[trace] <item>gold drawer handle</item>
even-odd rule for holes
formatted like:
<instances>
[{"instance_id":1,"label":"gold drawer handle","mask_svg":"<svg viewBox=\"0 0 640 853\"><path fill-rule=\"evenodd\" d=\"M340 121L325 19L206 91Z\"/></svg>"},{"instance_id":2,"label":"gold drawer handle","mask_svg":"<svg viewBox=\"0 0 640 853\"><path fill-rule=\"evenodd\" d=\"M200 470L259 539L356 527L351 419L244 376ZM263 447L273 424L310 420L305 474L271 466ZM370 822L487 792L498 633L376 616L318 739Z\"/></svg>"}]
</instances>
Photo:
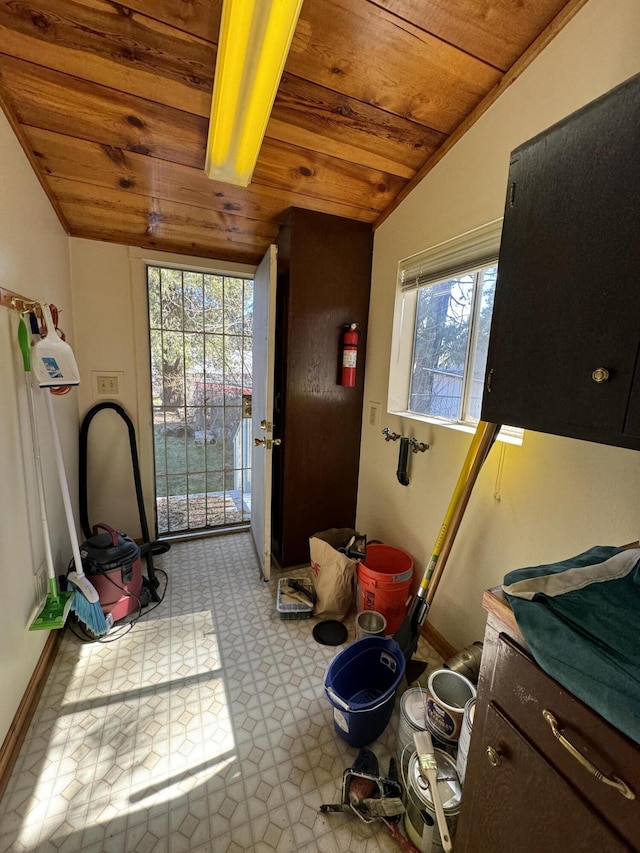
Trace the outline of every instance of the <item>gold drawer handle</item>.
<instances>
[{"instance_id":1,"label":"gold drawer handle","mask_svg":"<svg viewBox=\"0 0 640 853\"><path fill-rule=\"evenodd\" d=\"M499 767L501 763L501 757L499 752L493 747L490 744L486 749L487 758L490 764L495 768Z\"/></svg>"},{"instance_id":2,"label":"gold drawer handle","mask_svg":"<svg viewBox=\"0 0 640 853\"><path fill-rule=\"evenodd\" d=\"M636 795L626 783L615 776L607 777L593 764L574 747L562 734L558 727L557 720L551 712L545 709L542 713L543 717L550 727L554 736L567 751L590 773L597 779L605 784L614 788L622 794L627 799L634 800Z\"/></svg>"}]
</instances>

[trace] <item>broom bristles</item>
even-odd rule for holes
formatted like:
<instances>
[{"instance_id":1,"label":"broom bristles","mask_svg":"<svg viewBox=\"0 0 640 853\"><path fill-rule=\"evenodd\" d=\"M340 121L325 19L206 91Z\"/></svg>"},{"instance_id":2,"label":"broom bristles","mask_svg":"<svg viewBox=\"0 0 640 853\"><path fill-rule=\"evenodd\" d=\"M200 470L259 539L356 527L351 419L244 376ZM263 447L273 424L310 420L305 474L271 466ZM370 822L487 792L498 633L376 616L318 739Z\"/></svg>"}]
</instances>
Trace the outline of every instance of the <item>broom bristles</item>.
<instances>
[{"instance_id":1,"label":"broom bristles","mask_svg":"<svg viewBox=\"0 0 640 853\"><path fill-rule=\"evenodd\" d=\"M100 605L99 600L94 603L90 602L85 596L83 590L80 586L76 586L76 593L73 597L71 608L77 617L87 628L94 636L99 637L107 633L109 629L108 623ZM68 574L67 579L75 586L73 579ZM84 577L83 579L86 583L90 583Z\"/></svg>"}]
</instances>

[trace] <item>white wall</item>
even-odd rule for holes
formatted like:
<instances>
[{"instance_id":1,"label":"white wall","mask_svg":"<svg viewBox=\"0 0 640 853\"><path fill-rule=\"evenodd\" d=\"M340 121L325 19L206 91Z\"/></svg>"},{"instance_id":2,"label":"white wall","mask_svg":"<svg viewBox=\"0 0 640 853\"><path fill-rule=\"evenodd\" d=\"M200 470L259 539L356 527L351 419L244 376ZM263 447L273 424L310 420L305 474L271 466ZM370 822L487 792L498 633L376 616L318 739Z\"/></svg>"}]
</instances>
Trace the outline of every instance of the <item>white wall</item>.
<instances>
[{"instance_id":1,"label":"white wall","mask_svg":"<svg viewBox=\"0 0 640 853\"><path fill-rule=\"evenodd\" d=\"M40 523L24 373L17 343L18 313L6 308L0 308L0 361L2 368L0 387L0 571L0 682L0 742L4 739L49 632L29 632L28 628L37 603L34 575L44 564L44 549ZM0 286L26 296L53 303L62 310L59 323L73 344L73 331L67 237L4 116L0 114ZM52 546L57 573L65 571L71 554L53 459L46 415L41 406L40 417ZM77 394L75 390L65 396L54 398L54 404L71 486L74 492L77 475Z\"/></svg>"},{"instance_id":2,"label":"white wall","mask_svg":"<svg viewBox=\"0 0 640 853\"><path fill-rule=\"evenodd\" d=\"M364 417L357 525L369 535L411 551L420 577L429 558L470 440L468 435L385 414L397 264L403 258L502 216L511 149L640 70L640 4L635 0L590 0L569 24L381 226L375 234L365 400L383 403L380 424L433 444L428 453L411 456L411 486L404 488L395 481L398 445L386 442ZM640 512L636 495L640 481L640 453L562 438L527 432L523 447L495 445L478 481L428 619L458 649L483 636L485 614L481 605L482 590L498 584L509 569L566 558L596 544L623 544L640 536Z\"/></svg>"}]
</instances>

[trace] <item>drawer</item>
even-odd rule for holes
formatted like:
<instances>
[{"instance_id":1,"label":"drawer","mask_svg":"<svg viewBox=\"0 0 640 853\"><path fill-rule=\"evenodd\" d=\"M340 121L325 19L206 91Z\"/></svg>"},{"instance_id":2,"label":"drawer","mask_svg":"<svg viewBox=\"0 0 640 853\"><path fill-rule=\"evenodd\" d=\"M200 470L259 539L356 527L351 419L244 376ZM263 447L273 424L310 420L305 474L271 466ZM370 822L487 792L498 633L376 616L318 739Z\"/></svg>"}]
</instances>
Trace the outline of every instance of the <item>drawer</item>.
<instances>
[{"instance_id":1,"label":"drawer","mask_svg":"<svg viewBox=\"0 0 640 853\"><path fill-rule=\"evenodd\" d=\"M615 830L586 803L492 702L487 708L482 735L483 749L471 771L473 779L473 792L469 803L463 793L463 809L454 847L460 853L521 853L532 851L539 853L575 853L579 851L594 851L610 853L629 853L633 849L619 838Z\"/></svg>"},{"instance_id":2,"label":"drawer","mask_svg":"<svg viewBox=\"0 0 640 853\"><path fill-rule=\"evenodd\" d=\"M640 849L640 747L632 742L548 675L505 634L500 634L497 643L494 669L487 676L486 688L492 701L518 728L566 781L610 824L614 826L636 849ZM636 798L628 799L617 790L596 778L554 736L551 726L542 714L546 710L552 713L563 736L606 777L617 777L630 787Z\"/></svg>"}]
</instances>

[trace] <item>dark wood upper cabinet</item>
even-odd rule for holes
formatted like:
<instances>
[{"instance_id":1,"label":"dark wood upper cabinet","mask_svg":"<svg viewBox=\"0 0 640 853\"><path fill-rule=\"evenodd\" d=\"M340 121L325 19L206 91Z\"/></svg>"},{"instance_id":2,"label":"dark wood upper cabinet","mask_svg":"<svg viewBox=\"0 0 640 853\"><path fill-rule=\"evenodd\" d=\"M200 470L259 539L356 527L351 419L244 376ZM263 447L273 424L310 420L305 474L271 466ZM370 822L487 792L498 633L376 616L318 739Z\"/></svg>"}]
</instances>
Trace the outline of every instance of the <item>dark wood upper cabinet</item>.
<instances>
[{"instance_id":1,"label":"dark wood upper cabinet","mask_svg":"<svg viewBox=\"0 0 640 853\"><path fill-rule=\"evenodd\" d=\"M353 527L355 522L364 380L366 340L371 274L373 234L369 224L336 216L292 208L278 236L278 271L273 434L283 442L273 450L272 553L282 568L309 562L309 536L332 527ZM340 383L342 356L341 342L345 324L354 322L360 329L355 387L343 387Z\"/></svg>"},{"instance_id":2,"label":"dark wood upper cabinet","mask_svg":"<svg viewBox=\"0 0 640 853\"><path fill-rule=\"evenodd\" d=\"M512 152L481 419L592 441L640 449L640 285L640 75L636 76Z\"/></svg>"}]
</instances>

